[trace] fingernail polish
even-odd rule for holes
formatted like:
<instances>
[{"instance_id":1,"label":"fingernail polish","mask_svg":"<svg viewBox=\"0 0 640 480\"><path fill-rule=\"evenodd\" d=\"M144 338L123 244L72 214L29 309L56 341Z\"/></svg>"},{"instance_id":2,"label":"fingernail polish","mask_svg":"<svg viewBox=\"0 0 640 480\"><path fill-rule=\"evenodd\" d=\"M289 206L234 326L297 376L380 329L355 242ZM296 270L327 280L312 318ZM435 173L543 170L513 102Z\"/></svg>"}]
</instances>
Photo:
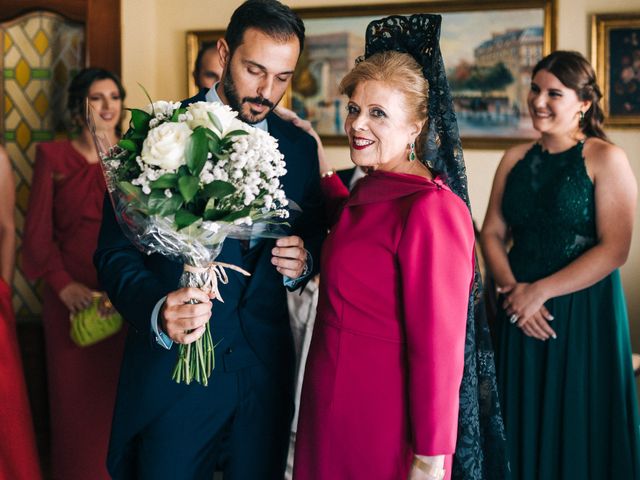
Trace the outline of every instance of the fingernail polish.
<instances>
[{"instance_id":1,"label":"fingernail polish","mask_svg":"<svg viewBox=\"0 0 640 480\"><path fill-rule=\"evenodd\" d=\"M554 340L558 338L557 337L554 333L554 335L552 335L552 337Z\"/></svg>"},{"instance_id":2,"label":"fingernail polish","mask_svg":"<svg viewBox=\"0 0 640 480\"><path fill-rule=\"evenodd\" d=\"M549 321L555 320L553 319L556 318L552 315L549 315Z\"/></svg>"}]
</instances>

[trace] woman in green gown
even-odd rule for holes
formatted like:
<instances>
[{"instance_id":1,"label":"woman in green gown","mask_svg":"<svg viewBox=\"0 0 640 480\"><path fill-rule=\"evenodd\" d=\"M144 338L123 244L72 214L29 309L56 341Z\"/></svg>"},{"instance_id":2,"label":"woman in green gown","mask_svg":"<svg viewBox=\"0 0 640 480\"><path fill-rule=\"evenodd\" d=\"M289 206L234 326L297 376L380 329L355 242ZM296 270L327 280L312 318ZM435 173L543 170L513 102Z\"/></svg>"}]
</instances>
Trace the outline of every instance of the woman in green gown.
<instances>
[{"instance_id":1,"label":"woman in green gown","mask_svg":"<svg viewBox=\"0 0 640 480\"><path fill-rule=\"evenodd\" d=\"M534 128L541 134L537 141L508 149L497 169L482 232L482 248L501 295L497 323L496 363L513 480L640 479L640 421L632 365L627 312L618 268L626 261L629 252L638 187L624 150L610 143L602 130L603 114L598 103L601 97L591 65L577 52L557 51L541 60L533 70L528 105Z\"/></svg>"}]
</instances>

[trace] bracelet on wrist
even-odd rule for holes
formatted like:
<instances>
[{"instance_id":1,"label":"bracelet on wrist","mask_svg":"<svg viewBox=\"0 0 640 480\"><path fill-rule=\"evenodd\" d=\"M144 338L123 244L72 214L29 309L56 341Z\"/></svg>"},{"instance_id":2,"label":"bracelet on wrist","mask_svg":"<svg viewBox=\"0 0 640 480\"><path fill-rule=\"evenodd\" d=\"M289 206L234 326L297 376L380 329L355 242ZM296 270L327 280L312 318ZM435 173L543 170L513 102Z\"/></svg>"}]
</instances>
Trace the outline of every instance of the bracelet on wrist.
<instances>
[{"instance_id":1,"label":"bracelet on wrist","mask_svg":"<svg viewBox=\"0 0 640 480\"><path fill-rule=\"evenodd\" d=\"M320 176L322 179L331 177L332 176L336 173L336 170L334 169L330 169L330 170L321 174Z\"/></svg>"},{"instance_id":2,"label":"bracelet on wrist","mask_svg":"<svg viewBox=\"0 0 640 480\"><path fill-rule=\"evenodd\" d=\"M427 463L423 461L419 458L414 456L413 463L414 466L431 477L434 480L441 480L445 477L445 472L444 468L438 467Z\"/></svg>"}]
</instances>

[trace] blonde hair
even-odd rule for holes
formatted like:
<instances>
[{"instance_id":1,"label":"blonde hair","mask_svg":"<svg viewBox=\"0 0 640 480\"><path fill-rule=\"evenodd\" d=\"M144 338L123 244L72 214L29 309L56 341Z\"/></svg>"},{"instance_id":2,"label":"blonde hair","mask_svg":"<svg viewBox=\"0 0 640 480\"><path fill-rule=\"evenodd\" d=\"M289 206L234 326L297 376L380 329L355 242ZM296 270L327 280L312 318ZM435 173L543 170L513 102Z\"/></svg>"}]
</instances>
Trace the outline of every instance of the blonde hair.
<instances>
[{"instance_id":1,"label":"blonde hair","mask_svg":"<svg viewBox=\"0 0 640 480\"><path fill-rule=\"evenodd\" d=\"M425 121L425 127L428 119L428 82L422 73L422 69L416 60L408 54L394 51L384 51L373 55L367 59L358 63L342 80L339 87L341 93L351 97L358 84L365 81L378 81L383 82L404 93L406 107L414 120Z\"/></svg>"}]
</instances>

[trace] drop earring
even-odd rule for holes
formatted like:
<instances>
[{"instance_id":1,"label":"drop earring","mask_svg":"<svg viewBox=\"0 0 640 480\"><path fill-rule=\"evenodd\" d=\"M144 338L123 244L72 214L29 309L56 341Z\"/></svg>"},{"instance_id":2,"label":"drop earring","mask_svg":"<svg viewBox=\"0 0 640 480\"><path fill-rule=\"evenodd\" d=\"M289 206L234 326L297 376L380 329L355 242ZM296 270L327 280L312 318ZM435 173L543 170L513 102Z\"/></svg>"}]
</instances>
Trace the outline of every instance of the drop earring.
<instances>
[{"instance_id":1,"label":"drop earring","mask_svg":"<svg viewBox=\"0 0 640 480\"><path fill-rule=\"evenodd\" d=\"M584 126L584 122L585 114L583 111L580 111L579 114L579 127L583 127Z\"/></svg>"},{"instance_id":2,"label":"drop earring","mask_svg":"<svg viewBox=\"0 0 640 480\"><path fill-rule=\"evenodd\" d=\"M414 161L416 157L415 152L415 142L411 142L409 146L410 148L410 152L408 156L408 160L411 162L413 162Z\"/></svg>"}]
</instances>

